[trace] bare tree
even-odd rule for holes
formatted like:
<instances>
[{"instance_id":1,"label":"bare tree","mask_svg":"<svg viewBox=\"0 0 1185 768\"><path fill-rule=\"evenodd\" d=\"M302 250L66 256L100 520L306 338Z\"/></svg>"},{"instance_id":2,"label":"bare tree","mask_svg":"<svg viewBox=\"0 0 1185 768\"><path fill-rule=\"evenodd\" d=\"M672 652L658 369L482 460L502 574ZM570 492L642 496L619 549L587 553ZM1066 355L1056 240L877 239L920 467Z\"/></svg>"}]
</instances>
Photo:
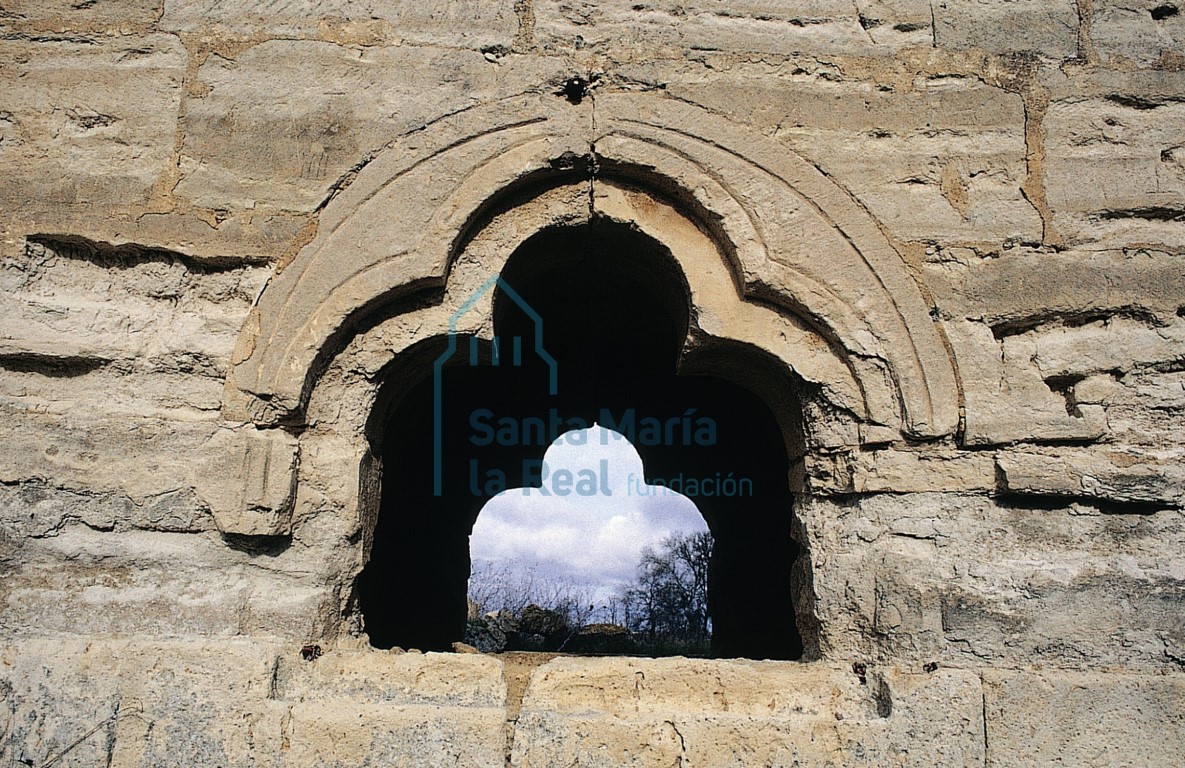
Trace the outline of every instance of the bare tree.
<instances>
[{"instance_id":1,"label":"bare tree","mask_svg":"<svg viewBox=\"0 0 1185 768\"><path fill-rule=\"evenodd\" d=\"M570 625L577 628L588 622L593 609L589 590L569 580L539 575L536 566L522 567L513 562L474 561L469 584L468 596L477 606L479 614L502 610L519 617L527 607L532 605L564 615Z\"/></svg>"},{"instance_id":2,"label":"bare tree","mask_svg":"<svg viewBox=\"0 0 1185 768\"><path fill-rule=\"evenodd\" d=\"M663 540L657 549L648 547L643 552L635 584L626 591L623 602L627 627L636 633L651 653L658 655L678 653L695 655L707 653L710 639L710 621L707 600L708 566L714 541L708 532L689 534L675 533Z\"/></svg>"},{"instance_id":3,"label":"bare tree","mask_svg":"<svg viewBox=\"0 0 1185 768\"><path fill-rule=\"evenodd\" d=\"M540 575L536 567L507 562L474 561L468 595L480 615L503 610L518 620L537 608L554 615L565 627L565 636L571 638L598 615L613 625L623 625L633 633L632 648L653 655L706 655L710 649L711 625L707 601L708 565L712 554L713 540L709 533L673 533L655 547L644 548L635 581L599 608L593 606L589 589L566 580Z\"/></svg>"}]
</instances>

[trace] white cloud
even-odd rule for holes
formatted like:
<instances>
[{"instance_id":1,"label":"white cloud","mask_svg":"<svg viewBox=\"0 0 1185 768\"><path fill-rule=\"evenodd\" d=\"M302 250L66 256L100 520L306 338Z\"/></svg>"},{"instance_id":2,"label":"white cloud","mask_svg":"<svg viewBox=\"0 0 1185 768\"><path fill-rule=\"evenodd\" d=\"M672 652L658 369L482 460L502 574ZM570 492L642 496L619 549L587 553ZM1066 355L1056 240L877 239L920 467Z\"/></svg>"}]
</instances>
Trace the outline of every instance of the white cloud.
<instances>
[{"instance_id":1,"label":"white cloud","mask_svg":"<svg viewBox=\"0 0 1185 768\"><path fill-rule=\"evenodd\" d=\"M564 434L547 449L544 457L545 477L542 489L510 489L491 499L480 512L471 537L471 555L476 566L484 561L511 562L525 570L535 567L541 575L588 586L602 598L633 578L643 548L655 545L673 532L707 531L707 526L691 500L667 490L643 485L643 464L635 448L617 433L595 425L592 429ZM581 495L576 492L579 479L594 480L598 488L608 486L609 494Z\"/></svg>"}]
</instances>

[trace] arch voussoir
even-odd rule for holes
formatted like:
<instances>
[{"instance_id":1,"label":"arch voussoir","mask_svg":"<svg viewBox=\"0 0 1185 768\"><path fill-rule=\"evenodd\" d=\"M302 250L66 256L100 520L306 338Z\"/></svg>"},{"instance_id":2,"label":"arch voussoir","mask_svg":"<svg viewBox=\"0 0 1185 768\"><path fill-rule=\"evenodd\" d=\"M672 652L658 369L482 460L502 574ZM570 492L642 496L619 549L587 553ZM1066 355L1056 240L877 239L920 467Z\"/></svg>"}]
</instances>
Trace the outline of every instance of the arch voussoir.
<instances>
[{"instance_id":1,"label":"arch voussoir","mask_svg":"<svg viewBox=\"0 0 1185 768\"><path fill-rule=\"evenodd\" d=\"M840 406L875 425L892 427L909 436L931 438L953 433L958 423L958 390L954 367L922 293L907 266L869 214L832 180L786 147L695 106L653 94L606 94L597 96L595 130L589 103L578 106L550 97L530 97L468 110L396 141L325 207L317 237L269 282L242 334L224 405L226 418L266 425L300 420L319 365L366 314L413 290L445 287L453 264L482 218L512 197L511 193L590 182L589 196L571 195L571 217L607 214L597 180L607 189L619 180L680 209L711 236L736 300L725 313L767 312L766 333L753 331L739 341L757 344L830 387ZM803 333L819 333L830 363L819 357L819 344L778 348L790 316L803 320ZM764 321L752 317L732 327L754 329Z\"/></svg>"}]
</instances>

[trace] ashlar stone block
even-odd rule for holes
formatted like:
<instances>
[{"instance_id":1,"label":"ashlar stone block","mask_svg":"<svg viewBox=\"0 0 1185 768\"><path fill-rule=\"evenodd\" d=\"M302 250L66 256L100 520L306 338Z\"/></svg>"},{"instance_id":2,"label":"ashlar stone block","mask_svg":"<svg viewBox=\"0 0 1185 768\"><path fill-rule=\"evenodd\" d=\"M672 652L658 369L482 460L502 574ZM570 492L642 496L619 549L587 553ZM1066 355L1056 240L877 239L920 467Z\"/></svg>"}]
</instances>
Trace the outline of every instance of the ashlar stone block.
<instances>
[{"instance_id":1,"label":"ashlar stone block","mask_svg":"<svg viewBox=\"0 0 1185 768\"><path fill-rule=\"evenodd\" d=\"M935 40L938 47L956 49L982 49L992 53L1027 51L1054 58L1073 58L1077 53L1079 16L1075 0L934 0Z\"/></svg>"},{"instance_id":2,"label":"ashlar stone block","mask_svg":"<svg viewBox=\"0 0 1185 768\"><path fill-rule=\"evenodd\" d=\"M187 33L216 33L240 37L344 38L375 43L411 43L471 48L509 46L520 25L513 0L464 0L448 2L417 2L409 0L262 0L165 0L161 28L167 31Z\"/></svg>"},{"instance_id":3,"label":"ashlar stone block","mask_svg":"<svg viewBox=\"0 0 1185 768\"><path fill-rule=\"evenodd\" d=\"M984 700L987 719L988 767L1026 768L1056 764L1090 767L1125 766L1132 768L1158 768L1178 763L1185 740L1185 679L1181 675L1153 676L1045 671L1016 671L992 670L984 672Z\"/></svg>"},{"instance_id":4,"label":"ashlar stone block","mask_svg":"<svg viewBox=\"0 0 1185 768\"><path fill-rule=\"evenodd\" d=\"M299 446L295 437L280 429L262 430L247 427L239 429L225 429L215 433L205 447L203 468L195 477L197 492L210 507L220 530L226 533L257 536L285 535L290 532L292 502L295 491Z\"/></svg>"},{"instance_id":5,"label":"ashlar stone block","mask_svg":"<svg viewBox=\"0 0 1185 768\"><path fill-rule=\"evenodd\" d=\"M42 211L85 209L97 205L131 206L148 202L154 186L174 161L173 154L187 53L177 38L168 34L75 41L68 36L53 42L0 41L0 162L0 206L10 215L36 216Z\"/></svg>"}]
</instances>

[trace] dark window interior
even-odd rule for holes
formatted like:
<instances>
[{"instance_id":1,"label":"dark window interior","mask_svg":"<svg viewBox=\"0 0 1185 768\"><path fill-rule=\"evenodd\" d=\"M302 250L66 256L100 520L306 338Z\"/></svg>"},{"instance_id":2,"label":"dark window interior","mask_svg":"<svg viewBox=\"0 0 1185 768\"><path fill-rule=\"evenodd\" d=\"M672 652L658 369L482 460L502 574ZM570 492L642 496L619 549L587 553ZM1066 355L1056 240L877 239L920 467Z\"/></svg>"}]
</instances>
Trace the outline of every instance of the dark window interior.
<instances>
[{"instance_id":1,"label":"dark window interior","mask_svg":"<svg viewBox=\"0 0 1185 768\"><path fill-rule=\"evenodd\" d=\"M742 368L765 364L757 355L731 355L727 365L713 367L713 375L677 376L676 366L689 330L688 288L672 257L661 244L625 226L598 222L540 232L516 250L501 277L542 319L543 348L555 359L558 370L558 394L548 394L549 364L535 353L536 323L515 299L499 288L493 309L498 358L488 341L478 344L474 366L468 338L460 338L441 375L441 495L434 494L433 354L392 374L401 392L381 435L382 499L369 559L356 585L360 608L373 646L446 650L465 633L470 531L489 495L481 487L490 470L503 471L510 487L524 487L524 462L541 460L548 443L474 446L471 413L484 407L500 417L551 419L553 408L561 423L576 417L591 425L604 412L678 420L694 409L694 418L709 417L716 423L716 442L707 446L676 439L649 445L633 439L649 477L732 475L751 480L751 495L692 497L716 540L710 569L709 602L713 626L712 654L721 657L795 659L803 653L792 602L791 571L800 550L792 538L793 496L789 487L787 442L770 408L757 396L729 379L746 380ZM480 474L474 493L473 466ZM515 365L515 338L521 351Z\"/></svg>"}]
</instances>

